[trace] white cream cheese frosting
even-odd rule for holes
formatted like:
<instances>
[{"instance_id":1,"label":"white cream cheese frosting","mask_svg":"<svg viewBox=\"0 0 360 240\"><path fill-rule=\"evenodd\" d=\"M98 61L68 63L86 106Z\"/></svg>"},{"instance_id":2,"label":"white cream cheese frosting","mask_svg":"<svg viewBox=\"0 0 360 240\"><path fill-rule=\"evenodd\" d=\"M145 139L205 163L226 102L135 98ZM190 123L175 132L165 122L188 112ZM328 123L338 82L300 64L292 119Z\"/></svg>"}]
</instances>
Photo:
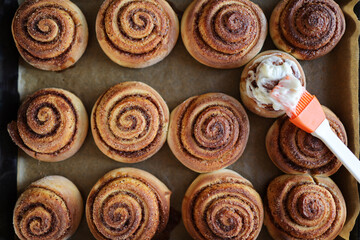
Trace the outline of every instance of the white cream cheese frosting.
<instances>
[{"instance_id":1,"label":"white cream cheese frosting","mask_svg":"<svg viewBox=\"0 0 360 240\"><path fill-rule=\"evenodd\" d=\"M291 104L300 98L302 93L298 87L302 87L300 79L301 77L301 72L297 64L293 61L288 59L284 59L274 54L262 56L255 60L250 69L253 69L248 72L248 76L246 79L246 88L247 94L250 98L254 99L258 106L263 107L263 105L271 105L274 110L285 110L283 104L273 98L270 94L272 90L284 77L289 76L291 80L283 86L289 87L288 91L284 90L283 94L285 94L283 101ZM258 66L254 69L254 65Z\"/></svg>"},{"instance_id":2,"label":"white cream cheese frosting","mask_svg":"<svg viewBox=\"0 0 360 240\"><path fill-rule=\"evenodd\" d=\"M305 89L301 84L299 80L294 77L290 76L288 76L284 78L275 86L271 92L270 96L277 106L281 105L283 110L285 110L288 116L291 116L293 111L294 113L296 109L296 107Z\"/></svg>"}]
</instances>

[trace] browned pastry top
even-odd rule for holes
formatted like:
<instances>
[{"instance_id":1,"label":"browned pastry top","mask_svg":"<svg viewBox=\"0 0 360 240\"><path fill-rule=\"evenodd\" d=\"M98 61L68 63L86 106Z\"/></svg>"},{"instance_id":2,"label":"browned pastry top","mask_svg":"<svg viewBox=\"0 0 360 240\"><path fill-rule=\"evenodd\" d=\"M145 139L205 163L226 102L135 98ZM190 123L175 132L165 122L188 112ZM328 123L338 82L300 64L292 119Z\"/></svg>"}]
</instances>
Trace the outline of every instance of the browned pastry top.
<instances>
[{"instance_id":1,"label":"browned pastry top","mask_svg":"<svg viewBox=\"0 0 360 240\"><path fill-rule=\"evenodd\" d=\"M47 161L58 161L66 159L75 153L81 145L85 138L87 130L88 124L86 111L81 102L76 96L69 92L61 89L51 88L45 88L36 92L27 98L21 105L18 111L17 121L9 124L8 129L10 135L15 143L27 153L31 156L40 160Z\"/></svg>"},{"instance_id":2,"label":"browned pastry top","mask_svg":"<svg viewBox=\"0 0 360 240\"><path fill-rule=\"evenodd\" d=\"M106 0L101 6L97 16L96 25L96 30L97 38L104 52L115 62L122 66L139 68L149 66L158 62L168 55L174 46L177 40L179 29L177 17L168 3L163 0L141 0L137 1L129 0Z\"/></svg>"},{"instance_id":3,"label":"browned pastry top","mask_svg":"<svg viewBox=\"0 0 360 240\"><path fill-rule=\"evenodd\" d=\"M67 234L70 229L71 222L70 221L70 215L63 199L55 192L49 189L37 188L27 190L29 191L26 194L37 196L30 199L25 199L22 203L22 205L27 207L18 208L16 212L16 224L19 229L19 234L22 239L37 239L37 237L42 235L42 239L61 239ZM44 201L46 198L46 205L44 205Z\"/></svg>"},{"instance_id":4,"label":"browned pastry top","mask_svg":"<svg viewBox=\"0 0 360 240\"><path fill-rule=\"evenodd\" d=\"M244 150L248 139L250 127L247 115L241 104L235 99L225 94L219 93L209 93L202 95L189 98L175 109L171 114L171 118L168 137L168 143L173 153L184 165L193 170L199 172L209 172L223 168L233 163L240 157Z\"/></svg>"},{"instance_id":5,"label":"browned pastry top","mask_svg":"<svg viewBox=\"0 0 360 240\"><path fill-rule=\"evenodd\" d=\"M269 185L267 191L267 202L265 219L265 223L271 236L275 239L283 240L296 239L315 239L328 240L335 239L342 229L346 219L346 208L345 201L339 189L333 181L327 177L312 177L308 175L283 175L274 179Z\"/></svg>"},{"instance_id":6,"label":"browned pastry top","mask_svg":"<svg viewBox=\"0 0 360 240\"><path fill-rule=\"evenodd\" d=\"M145 160L157 152L165 142L168 128L169 116L169 110L164 100L156 91L146 84L139 82L123 82L112 87L103 94L94 105L91 120L93 136L97 145L103 153L115 160L123 162L137 162Z\"/></svg>"},{"instance_id":7,"label":"browned pastry top","mask_svg":"<svg viewBox=\"0 0 360 240\"><path fill-rule=\"evenodd\" d=\"M74 184L64 177L58 176L48 176L33 183L22 193L17 202L14 210L13 221L15 231L18 237L23 240L49 240L68 239L75 231L79 225L83 210L83 205L80 193Z\"/></svg>"},{"instance_id":8,"label":"browned pastry top","mask_svg":"<svg viewBox=\"0 0 360 240\"><path fill-rule=\"evenodd\" d=\"M279 48L294 55L296 58L306 60L314 59L324 55L333 49L345 32L345 19L342 11L338 4L332 0L319 0L315 1L299 0L281 0L273 11L270 22L270 34L275 44Z\"/></svg>"},{"instance_id":9,"label":"browned pastry top","mask_svg":"<svg viewBox=\"0 0 360 240\"><path fill-rule=\"evenodd\" d=\"M188 232L194 239L201 240L226 239L246 239L251 240L256 239L262 227L263 219L263 206L259 194L255 191L250 182L235 172L230 170L226 169L200 175L190 186L185 195L182 206L182 212L184 224Z\"/></svg>"},{"instance_id":10,"label":"browned pastry top","mask_svg":"<svg viewBox=\"0 0 360 240\"><path fill-rule=\"evenodd\" d=\"M170 204L170 190L159 180L149 173L142 170L131 168L121 168L109 172L98 181L92 189L88 197L86 207L86 215L89 228L96 239L150 239L156 234L164 230L168 220Z\"/></svg>"},{"instance_id":11,"label":"browned pastry top","mask_svg":"<svg viewBox=\"0 0 360 240\"><path fill-rule=\"evenodd\" d=\"M290 122L288 116L284 116L277 120L269 130L266 139L266 147L271 160L283 171L290 174L307 173L314 175L324 175L328 176L333 174L341 167L341 163L325 145L322 141L298 128ZM328 108L323 107L324 111L332 129L345 144L347 143L347 137L344 127L338 118Z\"/></svg>"},{"instance_id":12,"label":"browned pastry top","mask_svg":"<svg viewBox=\"0 0 360 240\"><path fill-rule=\"evenodd\" d=\"M45 70L57 71L62 70L74 64L81 56L85 50L88 39L88 32L86 20L78 7L68 0L27 0L18 9L13 19L12 30L15 42L20 53L27 62L36 67Z\"/></svg>"},{"instance_id":13,"label":"browned pastry top","mask_svg":"<svg viewBox=\"0 0 360 240\"><path fill-rule=\"evenodd\" d=\"M217 68L233 68L241 66L245 64L259 52L265 40L267 32L267 23L266 18L260 7L252 2L247 0L222 1L208 0L194 1L189 5L184 14L182 21L182 36L185 46L193 57L202 63L209 66Z\"/></svg>"}]
</instances>

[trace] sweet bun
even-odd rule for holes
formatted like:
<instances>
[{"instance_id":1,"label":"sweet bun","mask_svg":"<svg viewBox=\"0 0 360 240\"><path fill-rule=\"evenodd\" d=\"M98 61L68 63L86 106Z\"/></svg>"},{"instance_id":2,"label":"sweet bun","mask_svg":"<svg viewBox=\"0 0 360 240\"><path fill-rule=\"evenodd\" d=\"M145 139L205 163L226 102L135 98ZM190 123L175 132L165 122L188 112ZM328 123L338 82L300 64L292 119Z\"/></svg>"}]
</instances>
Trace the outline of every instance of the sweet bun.
<instances>
[{"instance_id":1,"label":"sweet bun","mask_svg":"<svg viewBox=\"0 0 360 240\"><path fill-rule=\"evenodd\" d=\"M137 68L141 68L153 65L164 59L171 51L175 47L179 32L179 25L177 16L169 4L164 0L140 0L136 1L124 0L105 0L101 6L96 19L96 35L101 48L112 61L124 67Z\"/></svg>"},{"instance_id":2,"label":"sweet bun","mask_svg":"<svg viewBox=\"0 0 360 240\"><path fill-rule=\"evenodd\" d=\"M270 98L270 92L279 82L282 78L288 75L298 79L302 86L306 87L305 75L301 66L297 60L290 55L284 52L276 50L269 50L259 54L246 65L241 74L240 87L241 99L247 109L260 116L270 118L276 118L284 114L286 112L280 106L274 105Z\"/></svg>"},{"instance_id":3,"label":"sweet bun","mask_svg":"<svg viewBox=\"0 0 360 240\"><path fill-rule=\"evenodd\" d=\"M163 231L169 219L170 201L171 191L161 181L151 174L143 170L132 168L121 168L110 171L97 181L91 190L87 199L86 208L86 219L91 232L96 239L139 239L151 239L157 234Z\"/></svg>"},{"instance_id":4,"label":"sweet bun","mask_svg":"<svg viewBox=\"0 0 360 240\"><path fill-rule=\"evenodd\" d=\"M186 192L182 205L182 216L185 227L193 239L200 240L227 239L256 239L262 227L264 215L264 210L260 196L249 181L237 173L231 170L223 169L212 173L202 174L195 179Z\"/></svg>"},{"instance_id":5,"label":"sweet bun","mask_svg":"<svg viewBox=\"0 0 360 240\"><path fill-rule=\"evenodd\" d=\"M75 64L83 54L86 48L88 41L88 28L86 20L82 12L75 4L68 0L25 0L19 7L15 14L12 24L12 32L17 49L24 60L33 66L42 70L57 71L63 70Z\"/></svg>"},{"instance_id":6,"label":"sweet bun","mask_svg":"<svg viewBox=\"0 0 360 240\"><path fill-rule=\"evenodd\" d=\"M267 21L263 12L259 6L252 2L247 0L237 0L233 1L229 0L220 1L204 0L198 0L192 2L186 9L182 18L181 27L181 33L184 44L189 53L199 62L210 67L224 69L240 67L252 59L261 49L264 43L267 33Z\"/></svg>"},{"instance_id":7,"label":"sweet bun","mask_svg":"<svg viewBox=\"0 0 360 240\"><path fill-rule=\"evenodd\" d=\"M318 58L330 52L338 43L344 34L346 25L344 15L338 4L332 0L319 0L315 1L299 0L281 0L274 9L271 16L269 25L270 35L275 45L280 49L291 54L296 58L302 60L310 60Z\"/></svg>"},{"instance_id":8,"label":"sweet bun","mask_svg":"<svg viewBox=\"0 0 360 240\"><path fill-rule=\"evenodd\" d=\"M245 148L247 143L250 129L248 117L243 107L237 100L232 97L222 93L209 93L192 97L186 100L174 109L171 114L170 119L169 131L167 139L168 144L173 153L179 161L192 170L198 172L211 172L228 166L238 160Z\"/></svg>"},{"instance_id":9,"label":"sweet bun","mask_svg":"<svg viewBox=\"0 0 360 240\"><path fill-rule=\"evenodd\" d=\"M30 156L41 161L52 162L62 161L74 155L79 150L83 143L87 134L88 128L88 116L84 106L79 98L69 91L57 88L44 88L27 97L20 107L18 111L17 121L14 121L8 124L8 131L13 141L26 153Z\"/></svg>"}]
</instances>

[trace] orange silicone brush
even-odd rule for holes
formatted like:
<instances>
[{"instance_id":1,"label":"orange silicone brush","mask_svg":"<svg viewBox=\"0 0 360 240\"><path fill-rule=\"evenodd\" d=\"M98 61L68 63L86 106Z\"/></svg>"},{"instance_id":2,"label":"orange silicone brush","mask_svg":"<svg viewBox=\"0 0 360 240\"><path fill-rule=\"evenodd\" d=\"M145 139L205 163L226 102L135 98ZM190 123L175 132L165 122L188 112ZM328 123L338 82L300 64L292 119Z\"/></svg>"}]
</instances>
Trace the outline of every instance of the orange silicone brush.
<instances>
[{"instance_id":1,"label":"orange silicone brush","mask_svg":"<svg viewBox=\"0 0 360 240\"><path fill-rule=\"evenodd\" d=\"M290 121L295 125L305 131L309 133L313 133L321 124L326 118L324 111L322 109L321 105L318 100L315 96L311 94L307 91L305 89L294 111L291 111Z\"/></svg>"},{"instance_id":2,"label":"orange silicone brush","mask_svg":"<svg viewBox=\"0 0 360 240\"><path fill-rule=\"evenodd\" d=\"M312 95L304 89L303 93L295 108L286 110L287 115L290 117L290 120L294 125L320 139L334 154L343 164L354 177L360 184L360 161L347 147L338 137L332 130L319 102L316 97ZM272 95L273 98L279 100L279 97Z\"/></svg>"}]
</instances>

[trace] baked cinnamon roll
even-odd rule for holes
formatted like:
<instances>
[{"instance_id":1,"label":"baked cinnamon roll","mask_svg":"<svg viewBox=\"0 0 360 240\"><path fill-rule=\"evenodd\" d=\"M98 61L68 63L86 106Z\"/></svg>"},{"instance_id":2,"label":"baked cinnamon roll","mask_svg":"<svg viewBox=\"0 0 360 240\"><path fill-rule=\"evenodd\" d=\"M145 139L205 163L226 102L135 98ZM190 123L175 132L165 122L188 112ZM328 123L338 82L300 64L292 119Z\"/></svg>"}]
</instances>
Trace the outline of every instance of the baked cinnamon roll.
<instances>
[{"instance_id":1,"label":"baked cinnamon roll","mask_svg":"<svg viewBox=\"0 0 360 240\"><path fill-rule=\"evenodd\" d=\"M283 116L275 121L269 130L266 137L266 148L270 158L279 169L286 173L292 174L307 173L313 175L320 175L329 176L335 173L340 168L342 164L336 157L325 145L321 140L302 130L292 124L287 116ZM324 106L323 109L332 129L343 142L347 145L347 137L345 129L343 125L333 112Z\"/></svg>"},{"instance_id":2,"label":"baked cinnamon roll","mask_svg":"<svg viewBox=\"0 0 360 240\"><path fill-rule=\"evenodd\" d=\"M245 0L226 0L222 1L208 0L194 0L187 8L182 18L181 27L181 33L184 44L188 51L196 60L205 65L216 68L236 68L245 64L249 61L261 50L267 34L267 21L265 16L260 7L251 1Z\"/></svg>"},{"instance_id":3,"label":"baked cinnamon roll","mask_svg":"<svg viewBox=\"0 0 360 240\"><path fill-rule=\"evenodd\" d=\"M264 223L273 239L281 240L284 239L324 239L328 240L335 239L342 229L346 219L346 208L345 201L342 194L336 184L329 177L312 177L309 175L283 175L274 179L269 185L267 191L267 203Z\"/></svg>"},{"instance_id":4,"label":"baked cinnamon roll","mask_svg":"<svg viewBox=\"0 0 360 240\"><path fill-rule=\"evenodd\" d=\"M169 131L167 140L170 148L177 159L190 169L197 172L209 172L223 168L235 162L242 154L248 141L249 131L249 121L246 112L240 103L235 99L225 94L219 93L209 93L203 95L192 97L188 99L174 109L171 113Z\"/></svg>"},{"instance_id":5,"label":"baked cinnamon roll","mask_svg":"<svg viewBox=\"0 0 360 240\"><path fill-rule=\"evenodd\" d=\"M271 37L274 43L278 48L291 54L298 59L303 60L311 60L323 56L332 50L340 40L345 31L345 20L343 12L336 2L332 0L319 0L315 1L299 0L281 0L275 8L271 16L269 25Z\"/></svg>"},{"instance_id":6,"label":"baked cinnamon roll","mask_svg":"<svg viewBox=\"0 0 360 240\"><path fill-rule=\"evenodd\" d=\"M151 239L157 234L164 230L169 217L170 201L171 192L161 181L149 173L140 169L130 168L120 168L109 172L102 177L93 187L88 196L86 206L86 217L89 228L96 239Z\"/></svg>"},{"instance_id":7,"label":"baked cinnamon roll","mask_svg":"<svg viewBox=\"0 0 360 240\"><path fill-rule=\"evenodd\" d=\"M16 45L21 56L30 64L35 67L43 70L58 71L68 68L77 62L85 51L88 40L88 29L86 20L80 9L69 0L26 0L18 9L13 19L12 26L12 32Z\"/></svg>"},{"instance_id":8,"label":"baked cinnamon roll","mask_svg":"<svg viewBox=\"0 0 360 240\"><path fill-rule=\"evenodd\" d=\"M91 127L93 136L96 144L103 153L114 160L122 162L131 163L142 161L154 155L163 145L166 139L169 120L169 110L163 98L152 87L140 82L123 82L112 87L99 97L93 108L91 118Z\"/></svg>"},{"instance_id":9,"label":"baked cinnamon roll","mask_svg":"<svg viewBox=\"0 0 360 240\"><path fill-rule=\"evenodd\" d=\"M49 162L55 162L64 160L72 156L79 150L83 143L87 134L88 126L88 116L84 107L80 99L70 92L62 89L52 88L47 88L39 90L25 99L18 111L17 121L13 121L8 124L8 131L13 141L26 153L30 156L36 159Z\"/></svg>"},{"instance_id":10,"label":"baked cinnamon roll","mask_svg":"<svg viewBox=\"0 0 360 240\"><path fill-rule=\"evenodd\" d=\"M162 60L169 54L175 45L179 34L179 25L177 16L169 4L164 0L140 0L136 1L130 0L105 0L98 13L96 21L96 36L101 47L107 56L116 63L122 66L134 68L141 68L153 65Z\"/></svg>"},{"instance_id":11,"label":"baked cinnamon roll","mask_svg":"<svg viewBox=\"0 0 360 240\"><path fill-rule=\"evenodd\" d=\"M16 235L22 240L32 240L41 239L45 240L64 239L71 237L77 229L81 219L83 211L83 204L81 195L78 189L71 181L64 177L60 176L48 176L32 183L20 196L17 201L15 206L13 218L13 223Z\"/></svg>"},{"instance_id":12,"label":"baked cinnamon roll","mask_svg":"<svg viewBox=\"0 0 360 240\"><path fill-rule=\"evenodd\" d=\"M249 110L258 115L263 117L274 118L278 117L284 114L285 112L282 105L275 101L270 96L271 90L279 83L282 78L289 76L299 81L299 86L305 87L306 83L305 79L305 75L301 66L297 60L290 55L284 52L275 50L269 50L259 54L246 65L242 73L240 83L240 88L241 98L244 104Z\"/></svg>"},{"instance_id":13,"label":"baked cinnamon roll","mask_svg":"<svg viewBox=\"0 0 360 240\"><path fill-rule=\"evenodd\" d=\"M191 237L198 240L227 239L256 239L262 227L264 211L261 199L259 195L248 180L231 170L224 169L212 173L202 174L191 184L186 193L182 205L182 216L184 224Z\"/></svg>"}]
</instances>

